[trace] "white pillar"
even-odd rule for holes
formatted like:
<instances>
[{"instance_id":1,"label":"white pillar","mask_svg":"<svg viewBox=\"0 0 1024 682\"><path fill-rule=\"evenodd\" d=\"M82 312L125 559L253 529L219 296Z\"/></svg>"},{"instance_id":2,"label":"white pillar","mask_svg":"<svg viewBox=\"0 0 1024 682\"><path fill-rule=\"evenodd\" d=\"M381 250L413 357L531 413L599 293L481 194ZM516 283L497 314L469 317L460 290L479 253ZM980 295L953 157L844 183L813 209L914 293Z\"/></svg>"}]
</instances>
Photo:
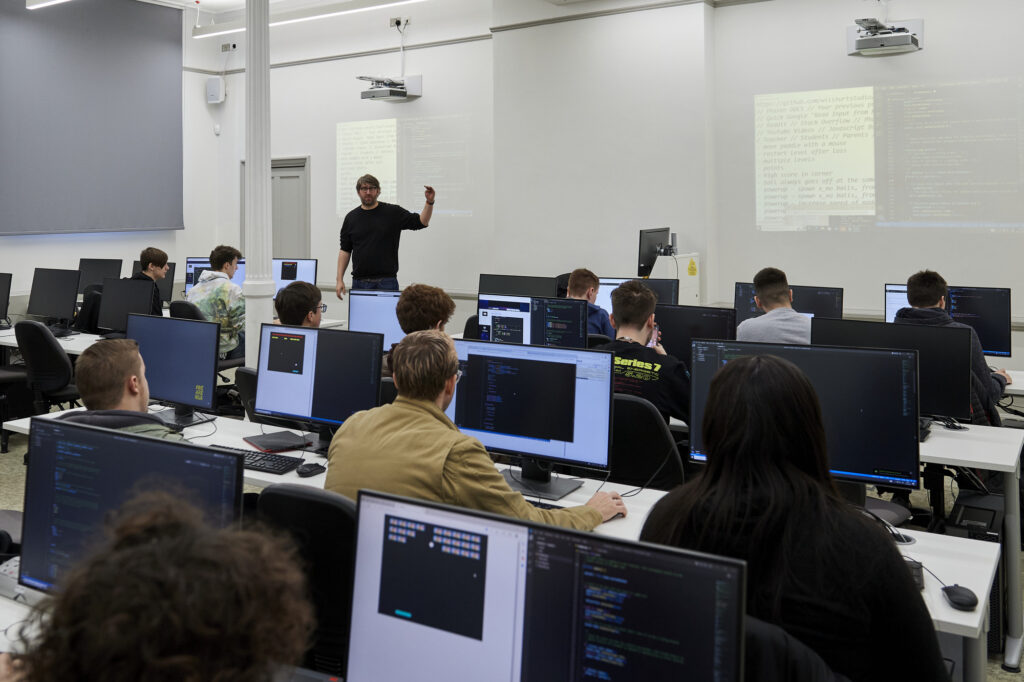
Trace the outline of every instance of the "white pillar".
<instances>
[{"instance_id":1,"label":"white pillar","mask_svg":"<svg viewBox=\"0 0 1024 682\"><path fill-rule=\"evenodd\" d=\"M272 256L271 157L269 49L269 0L246 0L247 43L246 64L246 92L245 209L246 278L243 289L246 299L246 366L257 367L261 323L272 321L274 288L272 276Z\"/></svg>"}]
</instances>

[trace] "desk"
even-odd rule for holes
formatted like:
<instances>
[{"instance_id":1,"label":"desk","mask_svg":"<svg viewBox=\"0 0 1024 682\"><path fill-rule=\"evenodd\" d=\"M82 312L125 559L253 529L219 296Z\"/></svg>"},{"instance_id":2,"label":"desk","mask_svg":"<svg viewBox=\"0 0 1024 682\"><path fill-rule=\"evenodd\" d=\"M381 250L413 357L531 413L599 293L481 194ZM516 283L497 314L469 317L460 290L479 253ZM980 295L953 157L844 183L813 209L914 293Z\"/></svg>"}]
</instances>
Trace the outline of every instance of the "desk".
<instances>
[{"instance_id":1,"label":"desk","mask_svg":"<svg viewBox=\"0 0 1024 682\"><path fill-rule=\"evenodd\" d=\"M1024 396L1024 371L1020 370L1005 370L1011 378L1012 382L1005 387L1004 394L1008 396Z\"/></svg>"},{"instance_id":2,"label":"desk","mask_svg":"<svg viewBox=\"0 0 1024 682\"><path fill-rule=\"evenodd\" d=\"M79 355L84 352L87 348L100 339L99 335L83 333L79 333L74 335L58 338L57 340L61 347L70 355ZM16 348L18 347L13 328L12 329L0 331L0 348Z\"/></svg>"},{"instance_id":3,"label":"desk","mask_svg":"<svg viewBox=\"0 0 1024 682\"><path fill-rule=\"evenodd\" d=\"M19 628L17 624L25 620L31 612L31 607L22 602L17 602L4 597L0 601L0 651L5 652L18 651L20 643L18 640Z\"/></svg>"}]
</instances>

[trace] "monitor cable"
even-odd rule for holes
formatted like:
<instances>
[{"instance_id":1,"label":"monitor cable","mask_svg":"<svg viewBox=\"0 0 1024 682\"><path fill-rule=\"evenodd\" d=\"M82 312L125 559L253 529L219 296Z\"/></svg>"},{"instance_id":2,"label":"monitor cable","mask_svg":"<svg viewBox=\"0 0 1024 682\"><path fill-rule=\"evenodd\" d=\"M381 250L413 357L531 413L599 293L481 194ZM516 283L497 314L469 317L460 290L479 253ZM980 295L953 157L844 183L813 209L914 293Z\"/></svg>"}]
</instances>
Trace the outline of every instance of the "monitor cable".
<instances>
[{"instance_id":1,"label":"monitor cable","mask_svg":"<svg viewBox=\"0 0 1024 682\"><path fill-rule=\"evenodd\" d=\"M661 472L671 457L675 444L673 443L669 448L661 463L658 467L642 486L627 491L621 494L622 498L635 496L639 494L649 486Z\"/></svg>"},{"instance_id":2,"label":"monitor cable","mask_svg":"<svg viewBox=\"0 0 1024 682\"><path fill-rule=\"evenodd\" d=\"M889 534L897 545L908 545L916 543L915 539L902 533L899 529L883 518L866 508L860 507L861 512L879 522Z\"/></svg>"}]
</instances>

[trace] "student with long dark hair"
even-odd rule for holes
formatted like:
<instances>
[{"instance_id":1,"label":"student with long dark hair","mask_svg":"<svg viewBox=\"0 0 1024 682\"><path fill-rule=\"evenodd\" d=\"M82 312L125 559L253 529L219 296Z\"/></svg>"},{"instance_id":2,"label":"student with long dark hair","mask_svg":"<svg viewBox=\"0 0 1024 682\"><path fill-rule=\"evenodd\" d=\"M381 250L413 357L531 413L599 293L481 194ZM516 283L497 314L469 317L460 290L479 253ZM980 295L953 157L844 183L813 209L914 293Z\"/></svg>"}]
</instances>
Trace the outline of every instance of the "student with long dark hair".
<instances>
[{"instance_id":1,"label":"student with long dark hair","mask_svg":"<svg viewBox=\"0 0 1024 682\"><path fill-rule=\"evenodd\" d=\"M732 360L719 371L711 383L702 425L708 460L704 474L666 495L650 512L640 539L742 559L748 561L748 614L779 626L817 652L834 671L855 680L947 680L930 616L895 545L878 524L840 498L828 470L825 435L818 397L806 376L792 363L773 356L761 355Z\"/></svg>"}]
</instances>

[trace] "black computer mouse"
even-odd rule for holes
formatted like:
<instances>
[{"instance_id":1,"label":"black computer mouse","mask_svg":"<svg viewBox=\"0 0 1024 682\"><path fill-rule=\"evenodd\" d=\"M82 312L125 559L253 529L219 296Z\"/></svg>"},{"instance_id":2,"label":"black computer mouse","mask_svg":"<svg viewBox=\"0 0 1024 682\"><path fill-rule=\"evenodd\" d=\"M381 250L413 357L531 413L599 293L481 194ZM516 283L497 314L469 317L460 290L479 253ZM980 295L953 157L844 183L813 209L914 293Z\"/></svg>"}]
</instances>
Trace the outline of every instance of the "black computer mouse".
<instances>
[{"instance_id":1,"label":"black computer mouse","mask_svg":"<svg viewBox=\"0 0 1024 682\"><path fill-rule=\"evenodd\" d=\"M965 611L973 611L976 607L978 603L977 597L973 591L957 584L943 586L942 591L947 601L954 609Z\"/></svg>"},{"instance_id":2,"label":"black computer mouse","mask_svg":"<svg viewBox=\"0 0 1024 682\"><path fill-rule=\"evenodd\" d=\"M296 468L296 473L301 477L310 477L324 472L328 469L320 464L316 463L305 463Z\"/></svg>"}]
</instances>

